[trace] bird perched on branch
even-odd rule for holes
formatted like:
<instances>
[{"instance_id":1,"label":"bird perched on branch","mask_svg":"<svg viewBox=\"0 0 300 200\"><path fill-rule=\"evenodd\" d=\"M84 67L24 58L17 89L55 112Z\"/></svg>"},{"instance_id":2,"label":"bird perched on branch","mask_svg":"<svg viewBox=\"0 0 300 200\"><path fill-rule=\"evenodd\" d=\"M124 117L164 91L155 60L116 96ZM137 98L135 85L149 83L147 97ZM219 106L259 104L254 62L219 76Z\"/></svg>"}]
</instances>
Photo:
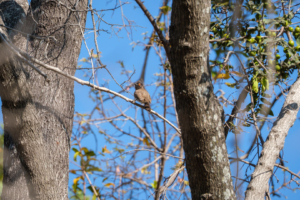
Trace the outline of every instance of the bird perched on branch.
<instances>
[{"instance_id":1,"label":"bird perched on branch","mask_svg":"<svg viewBox=\"0 0 300 200\"><path fill-rule=\"evenodd\" d=\"M138 102L144 103L144 108L148 111L149 111L152 109L150 108L151 98L149 94L145 88L144 87L143 83L141 81L137 81L139 82L135 83L135 89L136 89L134 93L134 96L135 100L140 101Z\"/></svg>"}]
</instances>

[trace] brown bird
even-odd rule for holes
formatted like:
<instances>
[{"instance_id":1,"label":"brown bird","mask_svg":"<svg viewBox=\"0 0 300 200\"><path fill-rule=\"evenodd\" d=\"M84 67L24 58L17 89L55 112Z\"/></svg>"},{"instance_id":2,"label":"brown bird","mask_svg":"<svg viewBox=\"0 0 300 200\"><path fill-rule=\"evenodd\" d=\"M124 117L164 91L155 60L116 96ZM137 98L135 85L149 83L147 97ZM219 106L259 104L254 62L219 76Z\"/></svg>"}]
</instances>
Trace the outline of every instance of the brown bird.
<instances>
[{"instance_id":1,"label":"brown bird","mask_svg":"<svg viewBox=\"0 0 300 200\"><path fill-rule=\"evenodd\" d=\"M144 103L144 108L148 111L149 111L152 109L150 108L151 98L149 94L145 88L144 87L143 83L139 81L136 83L135 84L135 89L136 89L134 93L134 96L135 100L140 101L138 102Z\"/></svg>"}]
</instances>

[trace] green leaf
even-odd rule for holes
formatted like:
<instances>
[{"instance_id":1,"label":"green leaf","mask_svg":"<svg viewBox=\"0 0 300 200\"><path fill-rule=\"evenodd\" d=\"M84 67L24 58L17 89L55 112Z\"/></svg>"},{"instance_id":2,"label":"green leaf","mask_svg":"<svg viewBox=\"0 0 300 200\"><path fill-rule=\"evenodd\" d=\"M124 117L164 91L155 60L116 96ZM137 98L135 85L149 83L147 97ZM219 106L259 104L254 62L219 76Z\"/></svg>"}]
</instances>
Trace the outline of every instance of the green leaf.
<instances>
[{"instance_id":1,"label":"green leaf","mask_svg":"<svg viewBox=\"0 0 300 200\"><path fill-rule=\"evenodd\" d=\"M213 48L214 49L215 49L219 47L218 43L216 41L215 44L214 42L212 46Z\"/></svg>"},{"instance_id":2,"label":"green leaf","mask_svg":"<svg viewBox=\"0 0 300 200\"><path fill-rule=\"evenodd\" d=\"M107 177L103 179L102 182L103 182L109 178Z\"/></svg>"},{"instance_id":3,"label":"green leaf","mask_svg":"<svg viewBox=\"0 0 300 200\"><path fill-rule=\"evenodd\" d=\"M164 6L160 7L160 8L164 15L165 14L166 15L170 10L171 12L171 7L167 6Z\"/></svg>"},{"instance_id":4,"label":"green leaf","mask_svg":"<svg viewBox=\"0 0 300 200\"><path fill-rule=\"evenodd\" d=\"M97 167L93 166L91 167L90 167L85 171L89 172L96 171L100 172L103 171L103 170Z\"/></svg>"},{"instance_id":5,"label":"green leaf","mask_svg":"<svg viewBox=\"0 0 300 200\"><path fill-rule=\"evenodd\" d=\"M155 190L157 187L157 181L153 181L155 182L151 183L151 185Z\"/></svg>"},{"instance_id":6,"label":"green leaf","mask_svg":"<svg viewBox=\"0 0 300 200\"><path fill-rule=\"evenodd\" d=\"M82 179L82 176L80 176L74 179L73 180L73 184L77 184L80 179Z\"/></svg>"},{"instance_id":7,"label":"green leaf","mask_svg":"<svg viewBox=\"0 0 300 200\"><path fill-rule=\"evenodd\" d=\"M83 150L86 154L88 151L89 150L85 147L81 148L81 150Z\"/></svg>"},{"instance_id":8,"label":"green leaf","mask_svg":"<svg viewBox=\"0 0 300 200\"><path fill-rule=\"evenodd\" d=\"M213 71L211 72L212 78L215 78L217 74L217 72Z\"/></svg>"},{"instance_id":9,"label":"green leaf","mask_svg":"<svg viewBox=\"0 0 300 200\"><path fill-rule=\"evenodd\" d=\"M261 14L261 12L259 11L263 5L262 3L257 9L258 10L253 13L254 14Z\"/></svg>"},{"instance_id":10,"label":"green leaf","mask_svg":"<svg viewBox=\"0 0 300 200\"><path fill-rule=\"evenodd\" d=\"M269 90L269 80L265 77L263 77L261 81L262 86L262 90L264 91Z\"/></svg>"},{"instance_id":11,"label":"green leaf","mask_svg":"<svg viewBox=\"0 0 300 200\"><path fill-rule=\"evenodd\" d=\"M294 14L291 10L288 15L288 19L292 19L294 16Z\"/></svg>"},{"instance_id":12,"label":"green leaf","mask_svg":"<svg viewBox=\"0 0 300 200\"><path fill-rule=\"evenodd\" d=\"M250 111L251 107L251 104L253 103L249 103L245 108L244 111Z\"/></svg>"},{"instance_id":13,"label":"green leaf","mask_svg":"<svg viewBox=\"0 0 300 200\"><path fill-rule=\"evenodd\" d=\"M88 153L87 151L85 155L88 156L93 156L97 155L93 152L95 151L88 151Z\"/></svg>"},{"instance_id":14,"label":"green leaf","mask_svg":"<svg viewBox=\"0 0 300 200\"><path fill-rule=\"evenodd\" d=\"M233 88L237 85L235 83L231 83L225 82L225 84L229 87Z\"/></svg>"},{"instance_id":15,"label":"green leaf","mask_svg":"<svg viewBox=\"0 0 300 200\"><path fill-rule=\"evenodd\" d=\"M258 93L258 83L257 79L253 79L253 83L252 88L253 92Z\"/></svg>"},{"instance_id":16,"label":"green leaf","mask_svg":"<svg viewBox=\"0 0 300 200\"><path fill-rule=\"evenodd\" d=\"M74 161L77 161L77 157L80 153L81 152L76 152L74 155Z\"/></svg>"},{"instance_id":17,"label":"green leaf","mask_svg":"<svg viewBox=\"0 0 300 200\"><path fill-rule=\"evenodd\" d=\"M88 186L87 189L92 193L94 193L92 186ZM97 192L98 190L98 188L97 190L95 186L94 186L96 190ZM95 194L94 195L96 198ZM97 195L98 195L98 194L97 193Z\"/></svg>"},{"instance_id":18,"label":"green leaf","mask_svg":"<svg viewBox=\"0 0 300 200\"><path fill-rule=\"evenodd\" d=\"M225 46L229 46L233 45L233 42L232 41L228 41L227 45Z\"/></svg>"}]
</instances>

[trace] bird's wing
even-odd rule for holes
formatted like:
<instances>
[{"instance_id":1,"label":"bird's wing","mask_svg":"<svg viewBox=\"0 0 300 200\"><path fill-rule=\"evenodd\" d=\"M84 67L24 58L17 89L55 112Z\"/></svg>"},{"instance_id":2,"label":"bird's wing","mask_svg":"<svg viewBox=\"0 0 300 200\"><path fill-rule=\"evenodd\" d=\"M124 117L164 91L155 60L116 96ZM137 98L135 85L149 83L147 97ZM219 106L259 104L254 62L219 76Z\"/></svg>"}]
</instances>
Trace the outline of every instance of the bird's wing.
<instances>
[{"instance_id":1,"label":"bird's wing","mask_svg":"<svg viewBox=\"0 0 300 200\"><path fill-rule=\"evenodd\" d=\"M148 99L147 97L148 100L149 98L149 103L151 103L151 98L149 93L147 92Z\"/></svg>"},{"instance_id":2,"label":"bird's wing","mask_svg":"<svg viewBox=\"0 0 300 200\"><path fill-rule=\"evenodd\" d=\"M143 92L139 89L135 91L134 96L136 99L138 101L142 103L144 103L144 101Z\"/></svg>"},{"instance_id":3,"label":"bird's wing","mask_svg":"<svg viewBox=\"0 0 300 200\"><path fill-rule=\"evenodd\" d=\"M148 92L144 89L139 89L135 91L134 96L136 99L142 103L151 103L151 98Z\"/></svg>"}]
</instances>

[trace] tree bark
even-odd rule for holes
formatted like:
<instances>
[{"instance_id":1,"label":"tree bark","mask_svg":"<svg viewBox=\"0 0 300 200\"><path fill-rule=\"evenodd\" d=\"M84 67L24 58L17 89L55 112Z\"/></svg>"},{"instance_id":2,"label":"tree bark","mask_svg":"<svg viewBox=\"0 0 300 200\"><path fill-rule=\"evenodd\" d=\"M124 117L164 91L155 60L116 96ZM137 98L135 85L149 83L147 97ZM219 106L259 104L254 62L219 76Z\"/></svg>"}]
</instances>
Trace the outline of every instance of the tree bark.
<instances>
[{"instance_id":1,"label":"tree bark","mask_svg":"<svg viewBox=\"0 0 300 200\"><path fill-rule=\"evenodd\" d=\"M178 113L186 159L186 166L192 195L192 199L214 199L231 200L236 198L234 192L232 184L229 161L228 159L223 126L223 110L214 94L210 71L208 64L209 44L210 14L211 4L209 0L180 0L178 1L173 1L170 32L170 42L171 48L170 53L171 59L170 59L174 81L174 92L176 100L176 109Z\"/></svg>"},{"instance_id":2,"label":"tree bark","mask_svg":"<svg viewBox=\"0 0 300 200\"><path fill-rule=\"evenodd\" d=\"M70 139L72 128L74 109L74 96L73 92L74 82L53 72L43 70L48 76L49 82L42 76L30 67L27 62L18 58L2 40L0 40L0 94L2 102L2 108L4 123L4 172L2 200L35 199L68 199L68 181L69 159ZM74 75L80 50L82 37L81 28L85 26L86 12L71 12L66 6L73 9L83 10L87 8L87 0L78 1L72 0L59 4L55 1L39 0L32 0L30 7L27 0L16 0L14 1L0 1L0 25L0 34L12 42L18 48L43 62L57 67L70 75Z\"/></svg>"},{"instance_id":3,"label":"tree bark","mask_svg":"<svg viewBox=\"0 0 300 200\"><path fill-rule=\"evenodd\" d=\"M260 157L253 173L251 176L251 180L247 188L246 193L246 200L251 200L264 199L266 194L270 191L268 191L268 183L273 172L274 166L277 159L281 150L283 149L285 140L289 130L293 125L297 117L298 112L300 107L300 78L291 86L290 91L280 112L266 141L263 146L263 149L261 153Z\"/></svg>"}]
</instances>

